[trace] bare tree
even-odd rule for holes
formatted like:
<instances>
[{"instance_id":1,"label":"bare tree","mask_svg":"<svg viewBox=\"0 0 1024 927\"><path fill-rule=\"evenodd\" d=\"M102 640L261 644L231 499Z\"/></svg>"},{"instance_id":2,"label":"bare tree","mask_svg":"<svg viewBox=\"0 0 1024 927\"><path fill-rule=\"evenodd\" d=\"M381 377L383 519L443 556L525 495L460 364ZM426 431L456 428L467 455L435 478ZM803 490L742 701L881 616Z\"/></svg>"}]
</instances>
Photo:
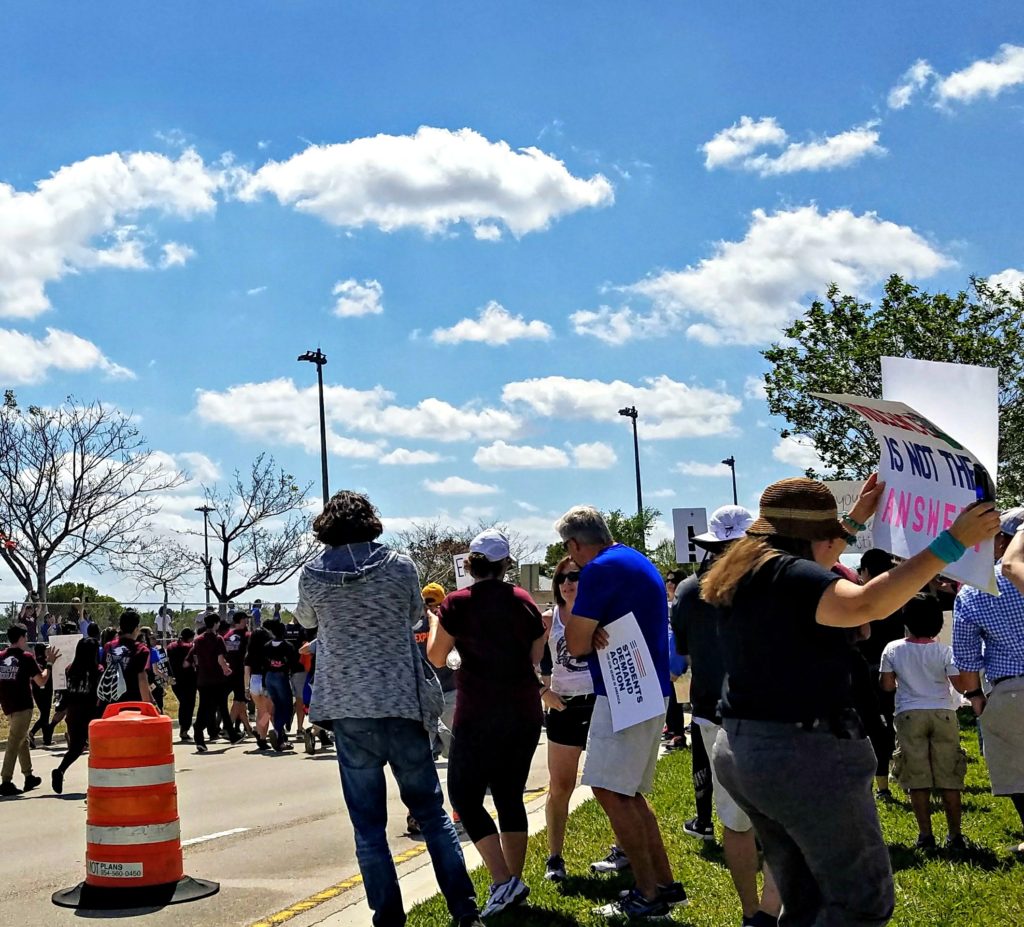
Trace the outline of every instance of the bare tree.
<instances>
[{"instance_id":1,"label":"bare tree","mask_svg":"<svg viewBox=\"0 0 1024 927\"><path fill-rule=\"evenodd\" d=\"M162 590L164 607L168 608L170 595L179 593L186 588L185 579L196 571L195 554L175 541L167 538L156 538L144 551L128 553L115 568L136 578L139 589Z\"/></svg>"},{"instance_id":2,"label":"bare tree","mask_svg":"<svg viewBox=\"0 0 1024 927\"><path fill-rule=\"evenodd\" d=\"M260 454L244 477L240 471L235 471L233 487L225 491L203 487L207 503L213 510L210 515L211 553L207 562L203 554L187 553L192 561L203 567L210 590L222 605L257 587L279 585L289 580L316 552L319 545L311 531L311 520L306 507L306 496L312 484L298 486L291 475L278 468L272 456ZM193 536L202 537L202 531L190 531Z\"/></svg>"},{"instance_id":3,"label":"bare tree","mask_svg":"<svg viewBox=\"0 0 1024 927\"><path fill-rule=\"evenodd\" d=\"M70 397L58 408L19 407L14 392L7 389L0 415L0 533L14 544L0 543L0 555L29 595L34 592L45 601L47 587L81 564L100 571L145 543L149 518L159 510L157 495L184 483L185 475L159 465L132 419L118 410L97 402L82 404Z\"/></svg>"}]
</instances>

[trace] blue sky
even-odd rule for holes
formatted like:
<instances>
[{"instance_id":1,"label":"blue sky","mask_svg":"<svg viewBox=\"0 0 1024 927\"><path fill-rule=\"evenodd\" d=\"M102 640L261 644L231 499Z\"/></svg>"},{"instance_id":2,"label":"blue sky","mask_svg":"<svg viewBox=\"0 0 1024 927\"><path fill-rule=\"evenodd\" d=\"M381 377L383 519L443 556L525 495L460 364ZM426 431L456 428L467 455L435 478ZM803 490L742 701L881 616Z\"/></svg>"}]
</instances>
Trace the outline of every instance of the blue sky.
<instances>
[{"instance_id":1,"label":"blue sky","mask_svg":"<svg viewBox=\"0 0 1024 927\"><path fill-rule=\"evenodd\" d=\"M810 450L780 440L755 383L764 368L758 351L830 281L870 298L890 272L903 273L927 289L959 289L973 272L1014 285L1022 279L1024 25L1018 4L905 3L844 5L447 3L57 4L9 4L0 49L0 380L26 402L55 403L68 394L105 401L137 415L151 446L195 478L167 499L159 530L186 528L202 482L222 481L264 449L301 479L319 480L313 368L294 359L319 344L326 353L332 487L365 489L393 528L436 517L458 525L497 518L542 544L556 515L576 501L630 510L634 504L631 438L616 409L634 403L640 412L644 500L663 510L728 502L729 482L716 462L735 453L742 501L752 506L762 486L811 462ZM127 595L133 584L107 576L100 584ZM18 594L10 577L0 572L0 598Z\"/></svg>"}]
</instances>

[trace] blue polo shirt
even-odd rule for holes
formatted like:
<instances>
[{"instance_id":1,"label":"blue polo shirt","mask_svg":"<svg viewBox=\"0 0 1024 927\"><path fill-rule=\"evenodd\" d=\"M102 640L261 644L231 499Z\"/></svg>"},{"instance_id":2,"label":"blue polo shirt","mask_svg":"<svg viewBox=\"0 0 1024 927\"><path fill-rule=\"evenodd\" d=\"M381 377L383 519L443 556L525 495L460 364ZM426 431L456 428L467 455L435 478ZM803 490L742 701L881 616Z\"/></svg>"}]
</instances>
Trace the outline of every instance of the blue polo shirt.
<instances>
[{"instance_id":1,"label":"blue polo shirt","mask_svg":"<svg viewBox=\"0 0 1024 927\"><path fill-rule=\"evenodd\" d=\"M668 637L668 608L665 584L658 570L646 556L627 546L616 543L604 550L581 570L573 612L579 616L598 621L599 626L603 626L630 612L634 614L651 654L663 695L667 697L671 690ZM596 653L592 653L587 657L596 695L607 695Z\"/></svg>"}]
</instances>

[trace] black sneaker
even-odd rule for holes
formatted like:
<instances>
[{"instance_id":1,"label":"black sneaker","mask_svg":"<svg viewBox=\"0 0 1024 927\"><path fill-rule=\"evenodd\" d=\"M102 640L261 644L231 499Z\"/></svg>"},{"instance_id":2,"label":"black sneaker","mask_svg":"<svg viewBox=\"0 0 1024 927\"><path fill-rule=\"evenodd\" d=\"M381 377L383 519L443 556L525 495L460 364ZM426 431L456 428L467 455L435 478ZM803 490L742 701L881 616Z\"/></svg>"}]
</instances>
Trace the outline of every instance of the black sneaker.
<instances>
[{"instance_id":1,"label":"black sneaker","mask_svg":"<svg viewBox=\"0 0 1024 927\"><path fill-rule=\"evenodd\" d=\"M658 898L666 903L671 907L680 906L684 906L688 904L688 898L684 888L680 882L675 881L668 885L658 887ZM631 891L636 889L622 890L619 894L619 898L624 899L628 897Z\"/></svg>"},{"instance_id":2,"label":"black sneaker","mask_svg":"<svg viewBox=\"0 0 1024 927\"><path fill-rule=\"evenodd\" d=\"M316 740L313 731L308 727L303 730L302 735L305 752L309 755L314 755L316 750Z\"/></svg>"},{"instance_id":3,"label":"black sneaker","mask_svg":"<svg viewBox=\"0 0 1024 927\"><path fill-rule=\"evenodd\" d=\"M936 842L934 836L931 834L920 834L915 843L915 848L921 850L932 850L936 849Z\"/></svg>"},{"instance_id":4,"label":"black sneaker","mask_svg":"<svg viewBox=\"0 0 1024 927\"><path fill-rule=\"evenodd\" d=\"M180 743L188 743L192 742L192 738L187 732L180 734L179 739Z\"/></svg>"},{"instance_id":5,"label":"black sneaker","mask_svg":"<svg viewBox=\"0 0 1024 927\"><path fill-rule=\"evenodd\" d=\"M610 849L608 856L603 859L591 863L590 867L590 871L595 874L610 874L629 868L630 864L626 854L617 846L613 845Z\"/></svg>"},{"instance_id":6,"label":"black sneaker","mask_svg":"<svg viewBox=\"0 0 1024 927\"><path fill-rule=\"evenodd\" d=\"M201 754L204 754L208 752L208 747L204 742L200 741L196 741L195 746L196 751Z\"/></svg>"},{"instance_id":7,"label":"black sneaker","mask_svg":"<svg viewBox=\"0 0 1024 927\"><path fill-rule=\"evenodd\" d=\"M559 855L552 855L547 858L544 879L548 881L558 883L563 881L567 878L567 874L563 858Z\"/></svg>"},{"instance_id":8,"label":"black sneaker","mask_svg":"<svg viewBox=\"0 0 1024 927\"><path fill-rule=\"evenodd\" d=\"M0 797L14 797L22 794L22 789L21 789L14 785L13 781L4 781L0 786Z\"/></svg>"},{"instance_id":9,"label":"black sneaker","mask_svg":"<svg viewBox=\"0 0 1024 927\"><path fill-rule=\"evenodd\" d=\"M626 918L632 920L662 920L671 918L671 906L659 896L653 900L646 900L635 887L629 891L625 897L606 905L594 908L593 913L609 918Z\"/></svg>"},{"instance_id":10,"label":"black sneaker","mask_svg":"<svg viewBox=\"0 0 1024 927\"><path fill-rule=\"evenodd\" d=\"M764 911L758 911L750 917L744 917L740 927L778 927L778 918Z\"/></svg>"},{"instance_id":11,"label":"black sneaker","mask_svg":"<svg viewBox=\"0 0 1024 927\"><path fill-rule=\"evenodd\" d=\"M62 794L63 788L63 774L59 768L58 768L51 771L51 783L53 792L58 795Z\"/></svg>"},{"instance_id":12,"label":"black sneaker","mask_svg":"<svg viewBox=\"0 0 1024 927\"><path fill-rule=\"evenodd\" d=\"M963 853L968 851L969 846L961 833L956 835L947 835L944 845L945 850L956 853Z\"/></svg>"},{"instance_id":13,"label":"black sneaker","mask_svg":"<svg viewBox=\"0 0 1024 927\"><path fill-rule=\"evenodd\" d=\"M714 842L716 838L714 825L712 822L704 823L700 821L696 816L684 823L683 828L684 833L692 837L709 842Z\"/></svg>"},{"instance_id":14,"label":"black sneaker","mask_svg":"<svg viewBox=\"0 0 1024 927\"><path fill-rule=\"evenodd\" d=\"M267 740L257 735L256 738L257 749L260 751L266 751L271 749L270 745Z\"/></svg>"},{"instance_id":15,"label":"black sneaker","mask_svg":"<svg viewBox=\"0 0 1024 927\"><path fill-rule=\"evenodd\" d=\"M33 776L26 776L23 788L23 792L27 792L36 788L43 783L40 777L32 775Z\"/></svg>"},{"instance_id":16,"label":"black sneaker","mask_svg":"<svg viewBox=\"0 0 1024 927\"><path fill-rule=\"evenodd\" d=\"M407 833L414 836L419 835L422 833L418 823L410 813L407 817Z\"/></svg>"},{"instance_id":17,"label":"black sneaker","mask_svg":"<svg viewBox=\"0 0 1024 927\"><path fill-rule=\"evenodd\" d=\"M266 739L272 749L279 752L278 749L279 746L278 737L276 730L270 729L268 731Z\"/></svg>"}]
</instances>

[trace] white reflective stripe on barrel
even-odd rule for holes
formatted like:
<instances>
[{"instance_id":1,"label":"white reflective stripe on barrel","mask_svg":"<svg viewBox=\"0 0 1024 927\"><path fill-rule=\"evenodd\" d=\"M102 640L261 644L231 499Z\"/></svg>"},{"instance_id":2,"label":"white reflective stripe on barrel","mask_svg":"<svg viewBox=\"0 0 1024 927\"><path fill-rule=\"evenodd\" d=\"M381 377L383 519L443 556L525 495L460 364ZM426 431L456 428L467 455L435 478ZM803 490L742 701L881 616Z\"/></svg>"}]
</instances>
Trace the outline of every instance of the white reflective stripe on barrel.
<instances>
[{"instance_id":1,"label":"white reflective stripe on barrel","mask_svg":"<svg viewBox=\"0 0 1024 927\"><path fill-rule=\"evenodd\" d=\"M129 845L157 843L180 839L180 822L176 820L169 823L138 825L110 826L87 825L87 843L102 845Z\"/></svg>"},{"instance_id":2,"label":"white reflective stripe on barrel","mask_svg":"<svg viewBox=\"0 0 1024 927\"><path fill-rule=\"evenodd\" d=\"M89 766L88 783L90 787L116 788L139 787L175 783L175 771L173 763L159 765L104 769Z\"/></svg>"}]
</instances>

